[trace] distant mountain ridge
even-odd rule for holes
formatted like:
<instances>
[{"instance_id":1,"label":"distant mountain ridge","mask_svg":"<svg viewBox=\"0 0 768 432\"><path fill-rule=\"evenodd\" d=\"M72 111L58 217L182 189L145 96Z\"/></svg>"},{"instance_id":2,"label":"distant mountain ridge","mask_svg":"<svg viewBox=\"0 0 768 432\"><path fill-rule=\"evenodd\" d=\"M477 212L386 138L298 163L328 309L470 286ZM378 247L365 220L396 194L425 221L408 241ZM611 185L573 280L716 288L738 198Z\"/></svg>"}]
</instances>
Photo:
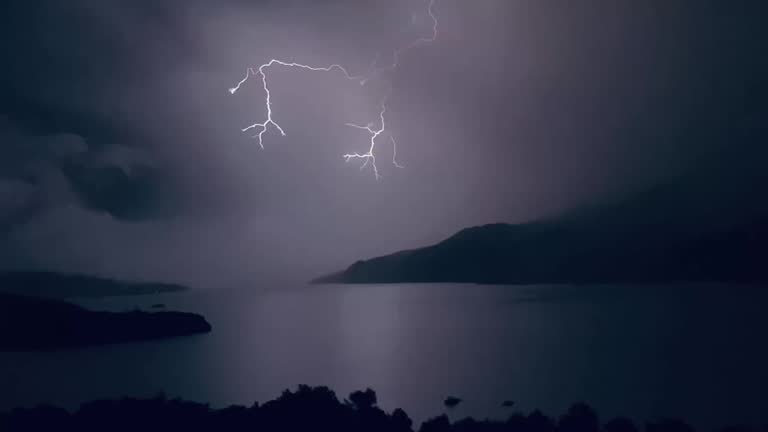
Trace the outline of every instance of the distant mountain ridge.
<instances>
[{"instance_id":1,"label":"distant mountain ridge","mask_svg":"<svg viewBox=\"0 0 768 432\"><path fill-rule=\"evenodd\" d=\"M496 224L467 228L435 245L356 262L344 271L315 279L316 283L414 283L447 282L500 284L638 282L711 281L768 282L768 266L761 252L768 241L768 220L760 220L710 233L679 229L677 225L667 225L659 221L647 224L605 220L598 217L536 222L518 225Z\"/></svg>"},{"instance_id":2,"label":"distant mountain ridge","mask_svg":"<svg viewBox=\"0 0 768 432\"><path fill-rule=\"evenodd\" d=\"M132 282L121 281L99 277L76 274L51 272L23 271L13 271L11 272L0 272L0 293L14 294L28 296L60 299L78 297L100 297L150 294L183 291L189 289L180 285L164 283Z\"/></svg>"}]
</instances>

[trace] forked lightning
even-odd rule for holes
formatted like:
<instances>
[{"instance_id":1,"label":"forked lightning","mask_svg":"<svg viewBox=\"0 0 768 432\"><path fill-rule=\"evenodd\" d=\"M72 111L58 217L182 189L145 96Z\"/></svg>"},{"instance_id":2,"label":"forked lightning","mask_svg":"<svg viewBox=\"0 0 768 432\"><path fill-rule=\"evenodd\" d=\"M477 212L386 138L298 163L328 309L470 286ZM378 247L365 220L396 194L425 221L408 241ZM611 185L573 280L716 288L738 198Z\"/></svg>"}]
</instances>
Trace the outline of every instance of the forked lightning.
<instances>
[{"instance_id":1,"label":"forked lightning","mask_svg":"<svg viewBox=\"0 0 768 432\"><path fill-rule=\"evenodd\" d=\"M264 148L263 136L271 126L283 136L287 135L285 131L273 118L271 94L268 83L267 69L278 66L298 68L313 71L330 72L336 70L342 72L347 79L357 81L362 85L384 73L395 70L399 64L402 53L426 43L434 42L438 36L438 21L433 10L435 0L430 0L427 11L432 23L432 36L419 38L409 44L394 51L392 57L392 63L384 67L377 67L378 54L372 65L372 72L367 76L353 76L342 66L336 63L326 67L318 67L294 62L290 62L273 59L255 68L251 67L247 69L245 77L228 91L234 95L250 78L256 75L260 76L265 95L266 113L266 119L262 122L254 123L242 129L243 133L256 129L257 133L253 137L258 139L260 147ZM387 132L385 118L387 97L385 97L381 105L378 128L374 130L374 122L363 126L347 122L347 126L365 131L370 135L370 141L367 152L361 153L349 153L342 156L347 163L353 159L363 159L362 169L370 165L377 180L381 177L376 162L375 152L377 140L382 134L388 134L393 146L392 164L400 169L404 167L397 162L397 143L393 135Z\"/></svg>"}]
</instances>

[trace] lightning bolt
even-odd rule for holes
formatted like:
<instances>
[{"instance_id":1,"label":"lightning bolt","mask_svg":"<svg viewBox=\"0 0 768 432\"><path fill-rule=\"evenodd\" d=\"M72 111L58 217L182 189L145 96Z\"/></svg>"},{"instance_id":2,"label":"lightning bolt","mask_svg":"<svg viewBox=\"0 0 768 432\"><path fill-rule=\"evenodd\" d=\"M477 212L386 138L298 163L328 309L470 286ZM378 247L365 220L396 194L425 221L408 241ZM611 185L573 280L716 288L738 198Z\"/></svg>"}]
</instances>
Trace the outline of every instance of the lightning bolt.
<instances>
[{"instance_id":1,"label":"lightning bolt","mask_svg":"<svg viewBox=\"0 0 768 432\"><path fill-rule=\"evenodd\" d=\"M364 84L375 76L387 72L393 71L399 66L400 60L400 56L404 53L421 45L431 43L436 41L438 37L438 28L439 22L433 10L435 0L430 0L427 10L429 16L432 21L432 34L428 37L422 37L417 39L405 46L399 48L394 51L392 57L392 63L385 67L376 69L374 74L362 80L361 83Z\"/></svg>"},{"instance_id":2,"label":"lightning bolt","mask_svg":"<svg viewBox=\"0 0 768 432\"><path fill-rule=\"evenodd\" d=\"M400 168L405 168L404 166L399 164L397 161L397 143L394 137L395 136L390 135L390 138L392 143L393 149L393 153L392 162L395 167Z\"/></svg>"},{"instance_id":3,"label":"lightning bolt","mask_svg":"<svg viewBox=\"0 0 768 432\"><path fill-rule=\"evenodd\" d=\"M386 112L386 103L382 103L382 108L380 112L380 125L379 129L373 129L373 123L363 126L351 123L346 123L346 126L367 131L370 135L370 146L367 153L351 153L342 155L346 162L348 162L352 159L363 159L364 162L360 169L363 169L370 163L372 167L375 177L378 181L381 177L376 164L376 158L374 152L378 136L385 132L386 124L384 116Z\"/></svg>"},{"instance_id":4,"label":"lightning bolt","mask_svg":"<svg viewBox=\"0 0 768 432\"><path fill-rule=\"evenodd\" d=\"M235 94L248 80L252 75L260 74L266 97L267 119L261 123L254 123L242 129L242 132L246 132L252 129L260 129L258 133L253 137L259 139L259 145L263 149L263 136L271 124L282 136L286 136L285 132L282 128L273 118L271 95L267 81L267 76L265 69L277 65L288 67L294 67L314 71L320 71L329 72L338 69L350 80L359 80L362 84L362 77L357 77L350 75L348 71L340 65L336 64L326 67L314 67L294 62L286 62L275 59L273 59L268 62L258 67L258 69L248 68L246 72L246 76L233 87L229 89L230 94Z\"/></svg>"},{"instance_id":5,"label":"lightning bolt","mask_svg":"<svg viewBox=\"0 0 768 432\"><path fill-rule=\"evenodd\" d=\"M317 72L330 72L336 70L340 71L349 80L357 81L362 86L366 85L369 81L384 73L394 71L399 65L401 55L407 51L426 43L434 42L438 36L438 20L433 10L435 0L430 0L428 5L427 12L433 23L431 36L417 39L405 46L397 49L393 52L391 64L385 67L377 67L379 56L378 53L371 64L371 73L367 76L355 76L349 73L347 69L338 64L322 67L312 66L295 62L290 62L273 59L255 68L249 67L244 78L228 90L233 95L253 76L257 75L261 77L262 86L265 93L266 119L262 122L257 122L243 128L242 133L254 130L258 132L252 136L258 139L260 148L264 149L264 134L268 132L271 126L283 136L287 136L285 130L274 120L272 106L271 93L269 88L266 70L275 66L292 67ZM378 129L374 129L374 123L372 122L364 126L352 123L346 123L346 126L367 132L370 136L368 151L364 153L348 153L341 156L347 162L353 159L362 159L363 163L360 168L362 170L370 165L377 181L381 178L376 162L375 152L377 140L381 135L387 133L385 115L387 108L386 104L389 94L387 94L381 104ZM390 138L393 148L392 162L395 167L405 168L397 162L397 143L394 137L389 133Z\"/></svg>"}]
</instances>

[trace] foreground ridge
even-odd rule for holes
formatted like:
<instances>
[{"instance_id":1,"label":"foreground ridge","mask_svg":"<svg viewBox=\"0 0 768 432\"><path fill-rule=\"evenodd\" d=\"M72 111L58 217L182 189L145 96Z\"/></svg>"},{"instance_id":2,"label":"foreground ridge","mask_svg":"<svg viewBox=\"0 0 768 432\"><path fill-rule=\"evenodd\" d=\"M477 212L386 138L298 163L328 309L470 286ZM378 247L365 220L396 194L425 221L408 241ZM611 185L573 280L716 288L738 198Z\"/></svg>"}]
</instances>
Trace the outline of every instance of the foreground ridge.
<instances>
[{"instance_id":1,"label":"foreground ridge","mask_svg":"<svg viewBox=\"0 0 768 432\"><path fill-rule=\"evenodd\" d=\"M0 415L0 430L7 431L243 431L318 431L443 432L463 431L524 432L635 432L639 430L630 419L618 418L602 423L593 409L584 403L575 404L564 414L557 418L549 417L539 411L514 413L506 420L476 420L469 418L453 422L444 414L424 422L418 429L414 428L413 422L401 408L388 413L378 407L376 393L370 389L354 392L341 402L330 388L301 385L296 391L285 390L277 399L262 404L254 403L251 407L237 406L214 410L207 404L167 398L161 395L151 399L137 399L103 400L86 403L73 413L60 408L44 406L28 409L17 409ZM695 432L694 428L682 421L666 419L645 424L645 432ZM727 428L729 432L749 431L749 428Z\"/></svg>"}]
</instances>

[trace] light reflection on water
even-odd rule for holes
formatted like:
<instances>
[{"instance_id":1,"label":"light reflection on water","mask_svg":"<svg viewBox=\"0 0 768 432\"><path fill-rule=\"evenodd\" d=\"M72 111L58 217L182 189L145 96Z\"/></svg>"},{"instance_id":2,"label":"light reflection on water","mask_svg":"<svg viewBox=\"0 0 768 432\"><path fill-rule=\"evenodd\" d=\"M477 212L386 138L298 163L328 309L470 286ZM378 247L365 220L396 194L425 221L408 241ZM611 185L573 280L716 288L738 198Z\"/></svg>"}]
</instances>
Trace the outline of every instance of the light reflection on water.
<instances>
[{"instance_id":1,"label":"light reflection on water","mask_svg":"<svg viewBox=\"0 0 768 432\"><path fill-rule=\"evenodd\" d=\"M505 416L502 400L515 400L519 409L541 408L551 414L561 414L571 402L586 401L596 406L603 417L625 414L642 419L671 415L683 417L702 427L729 423L768 423L768 376L767 317L768 290L756 287L702 286L540 286L415 285L327 285L263 290L211 291L83 301L87 307L120 310L165 303L169 309L202 312L215 327L211 335L47 353L0 353L0 409L46 402L72 407L85 400L126 395L150 396L160 392L221 406L236 403L247 405L275 397L284 389L302 383L331 386L342 398L355 389L372 387L384 408L402 407L417 420L443 412L442 399L451 394L465 399L452 416Z\"/></svg>"}]
</instances>

